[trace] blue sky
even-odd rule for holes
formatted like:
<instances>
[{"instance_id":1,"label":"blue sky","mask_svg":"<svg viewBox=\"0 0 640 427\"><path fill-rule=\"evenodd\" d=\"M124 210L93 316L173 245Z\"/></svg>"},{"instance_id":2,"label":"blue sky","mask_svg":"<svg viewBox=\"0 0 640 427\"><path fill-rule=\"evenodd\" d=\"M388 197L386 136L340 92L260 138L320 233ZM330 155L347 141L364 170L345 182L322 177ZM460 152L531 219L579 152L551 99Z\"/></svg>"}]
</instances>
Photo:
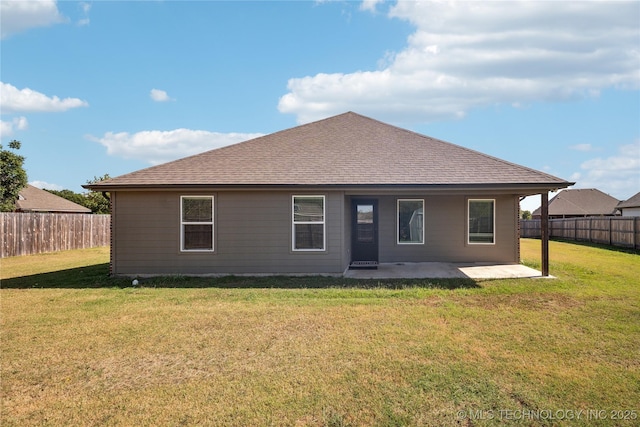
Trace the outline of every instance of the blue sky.
<instances>
[{"instance_id":1,"label":"blue sky","mask_svg":"<svg viewBox=\"0 0 640 427\"><path fill-rule=\"evenodd\" d=\"M121 174L348 111L356 112L577 182L575 188L597 188L623 201L640 190L640 2L469 1L465 2L223 1L70 2L0 0L1 36L0 90L1 143L20 139L29 181L39 187L83 191L81 185L95 176ZM539 198L525 200L522 208L532 210L539 206Z\"/></svg>"}]
</instances>

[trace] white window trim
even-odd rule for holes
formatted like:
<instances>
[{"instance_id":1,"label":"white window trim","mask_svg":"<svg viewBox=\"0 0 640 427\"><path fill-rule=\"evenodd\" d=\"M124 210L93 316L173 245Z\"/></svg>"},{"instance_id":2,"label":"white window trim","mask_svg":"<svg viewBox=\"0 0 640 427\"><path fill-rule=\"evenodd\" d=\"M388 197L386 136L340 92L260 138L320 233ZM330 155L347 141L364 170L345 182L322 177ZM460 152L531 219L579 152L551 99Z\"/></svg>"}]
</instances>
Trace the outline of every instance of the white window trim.
<instances>
[{"instance_id":1,"label":"white window trim","mask_svg":"<svg viewBox=\"0 0 640 427\"><path fill-rule=\"evenodd\" d=\"M291 201L291 224L292 222L291 231L291 247L294 252L326 252L326 199L325 195L292 195ZM302 248L300 249L296 248L296 243L295 239L296 235L295 228L296 225L303 225L306 224L310 224L317 225L322 224L323 228L323 234L322 249L314 249L312 248L308 249ZM301 198L322 198L323 202L323 218L322 222L316 221L295 221L295 200Z\"/></svg>"},{"instance_id":2,"label":"white window trim","mask_svg":"<svg viewBox=\"0 0 640 427\"><path fill-rule=\"evenodd\" d=\"M403 198L401 199L397 199L396 208L396 243L399 245L425 245L425 199ZM422 202L423 215L422 216L422 238L420 242L400 241L400 217L399 213L400 206L400 202L404 201L415 202Z\"/></svg>"},{"instance_id":3,"label":"white window trim","mask_svg":"<svg viewBox=\"0 0 640 427\"><path fill-rule=\"evenodd\" d=\"M467 204L466 228L467 240L468 245L496 245L496 199L482 198L484 199L468 199ZM471 242L470 239L469 221L470 217L470 206L471 202L493 202L493 216L492 214L493 222L493 242Z\"/></svg>"},{"instance_id":4,"label":"white window trim","mask_svg":"<svg viewBox=\"0 0 640 427\"><path fill-rule=\"evenodd\" d=\"M185 253L210 252L214 252L215 248L215 227L214 223L215 203L215 199L213 195L188 195L184 196L180 196L180 251ZM184 225L212 225L212 240L211 249L184 249ZM183 219L183 199L211 199L211 222L185 222Z\"/></svg>"}]
</instances>

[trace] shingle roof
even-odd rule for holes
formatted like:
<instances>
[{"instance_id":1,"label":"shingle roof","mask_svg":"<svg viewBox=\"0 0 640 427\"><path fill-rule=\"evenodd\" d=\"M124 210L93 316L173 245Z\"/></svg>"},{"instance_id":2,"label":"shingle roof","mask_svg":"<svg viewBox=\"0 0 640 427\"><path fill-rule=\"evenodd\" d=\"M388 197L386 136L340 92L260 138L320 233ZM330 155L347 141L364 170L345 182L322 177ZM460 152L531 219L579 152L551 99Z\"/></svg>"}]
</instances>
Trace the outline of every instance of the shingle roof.
<instances>
[{"instance_id":1,"label":"shingle roof","mask_svg":"<svg viewBox=\"0 0 640 427\"><path fill-rule=\"evenodd\" d=\"M638 192L630 198L626 200L619 203L617 207L620 208L629 208L640 207L640 192Z\"/></svg>"},{"instance_id":2,"label":"shingle roof","mask_svg":"<svg viewBox=\"0 0 640 427\"><path fill-rule=\"evenodd\" d=\"M19 200L16 201L16 210L22 211L41 212L81 213L91 213L90 209L31 185L28 185L19 192Z\"/></svg>"},{"instance_id":3,"label":"shingle roof","mask_svg":"<svg viewBox=\"0 0 640 427\"><path fill-rule=\"evenodd\" d=\"M462 147L381 122L352 112L343 114L189 157L141 170L85 187L100 190L120 188L217 185L326 185L330 186L417 185L471 185L484 184L535 185L552 189L563 188L572 184L565 180Z\"/></svg>"},{"instance_id":4,"label":"shingle roof","mask_svg":"<svg viewBox=\"0 0 640 427\"><path fill-rule=\"evenodd\" d=\"M619 201L619 200L596 189L568 189L560 192L549 201L548 212L550 216L569 215L583 216L588 215L614 215ZM531 215L540 215L542 208L538 208Z\"/></svg>"}]
</instances>

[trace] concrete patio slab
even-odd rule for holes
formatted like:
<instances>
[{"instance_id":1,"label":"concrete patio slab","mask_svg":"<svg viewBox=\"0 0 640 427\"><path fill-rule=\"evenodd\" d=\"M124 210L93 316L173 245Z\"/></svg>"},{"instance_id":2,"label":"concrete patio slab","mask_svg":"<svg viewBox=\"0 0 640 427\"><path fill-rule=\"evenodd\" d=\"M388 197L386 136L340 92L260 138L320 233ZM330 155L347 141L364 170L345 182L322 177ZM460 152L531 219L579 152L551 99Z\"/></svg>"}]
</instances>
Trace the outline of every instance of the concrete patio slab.
<instances>
[{"instance_id":1,"label":"concrete patio slab","mask_svg":"<svg viewBox=\"0 0 640 427\"><path fill-rule=\"evenodd\" d=\"M459 263L426 262L422 263L380 263L377 269L347 269L343 277L359 279L398 279L451 278L490 279L523 278L542 278L541 272L526 266L518 264L510 265L500 265L477 263Z\"/></svg>"}]
</instances>

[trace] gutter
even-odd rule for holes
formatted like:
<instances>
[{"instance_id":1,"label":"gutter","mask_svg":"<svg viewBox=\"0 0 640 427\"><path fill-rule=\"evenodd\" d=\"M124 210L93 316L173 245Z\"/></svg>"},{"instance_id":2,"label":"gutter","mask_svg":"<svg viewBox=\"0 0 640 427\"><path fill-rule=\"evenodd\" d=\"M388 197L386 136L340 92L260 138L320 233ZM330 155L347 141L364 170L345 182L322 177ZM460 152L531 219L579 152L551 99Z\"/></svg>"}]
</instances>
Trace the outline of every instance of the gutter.
<instances>
[{"instance_id":1,"label":"gutter","mask_svg":"<svg viewBox=\"0 0 640 427\"><path fill-rule=\"evenodd\" d=\"M86 184L81 187L92 190L104 192L121 190L128 191L179 190L188 189L208 189L212 188L221 189L249 190L260 189L284 189L288 188L301 189L338 189L355 191L362 190L379 190L396 191L400 189L439 191L494 190L515 191L523 196L538 194L543 191L553 191L575 185L575 182L554 182L552 183L504 183L478 184L474 183L446 184L413 184L409 183L395 184L276 184L217 184L213 183L173 184L116 184L112 185Z\"/></svg>"}]
</instances>

